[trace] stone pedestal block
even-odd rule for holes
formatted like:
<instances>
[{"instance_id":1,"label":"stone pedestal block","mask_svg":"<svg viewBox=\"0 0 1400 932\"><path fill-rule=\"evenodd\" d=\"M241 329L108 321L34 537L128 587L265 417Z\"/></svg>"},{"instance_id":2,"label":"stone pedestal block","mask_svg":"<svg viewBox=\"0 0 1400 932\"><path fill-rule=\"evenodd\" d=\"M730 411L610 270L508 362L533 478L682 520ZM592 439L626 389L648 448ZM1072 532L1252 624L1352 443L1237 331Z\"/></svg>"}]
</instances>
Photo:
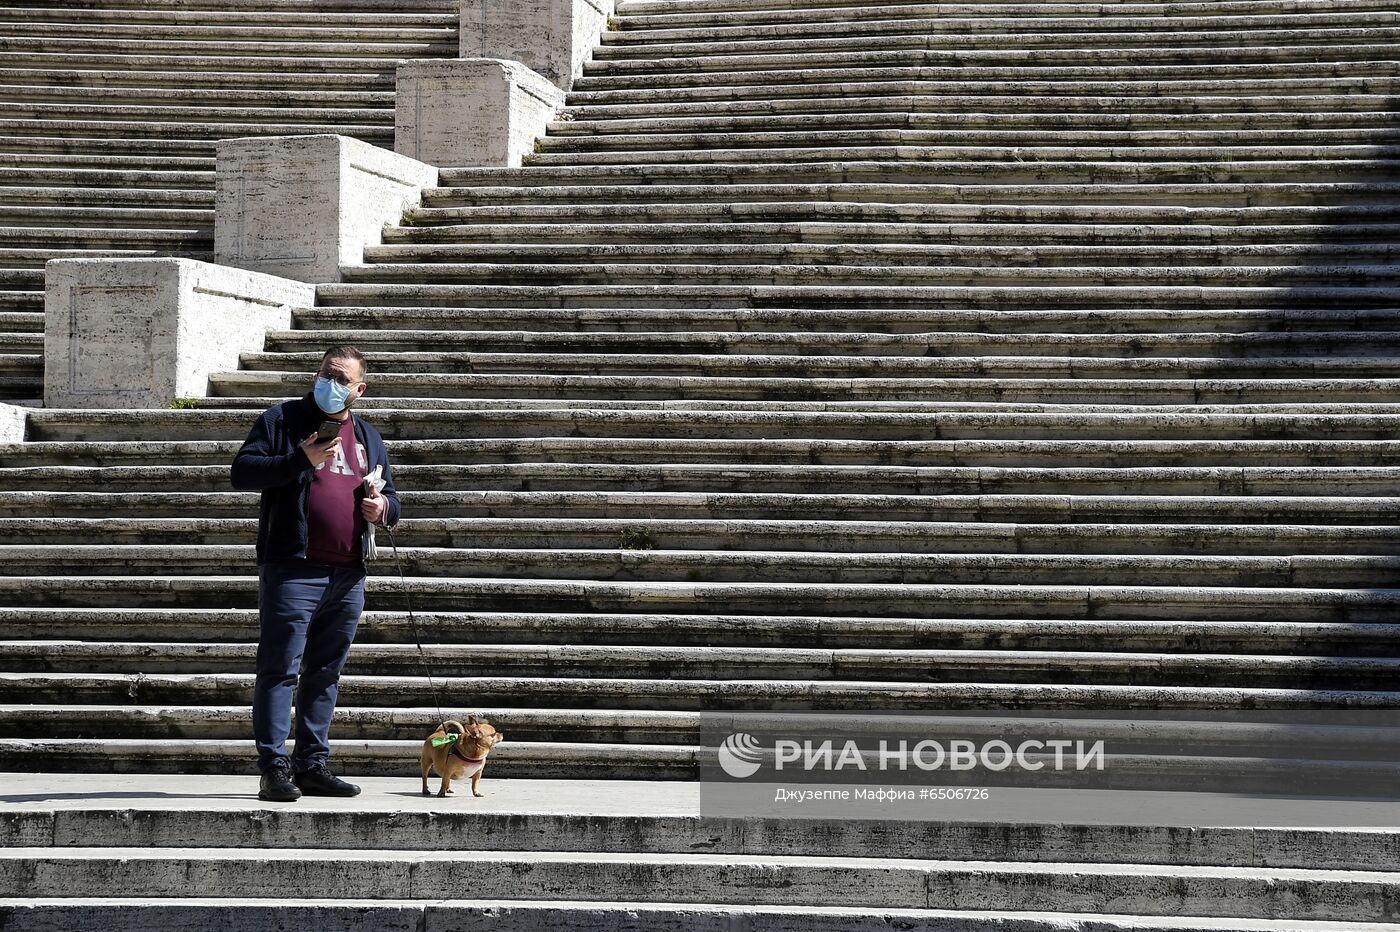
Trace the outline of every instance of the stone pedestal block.
<instances>
[{"instance_id":1,"label":"stone pedestal block","mask_svg":"<svg viewBox=\"0 0 1400 932\"><path fill-rule=\"evenodd\" d=\"M612 0L462 0L460 26L461 57L503 59L521 62L540 74L557 87L568 90L582 70L615 8Z\"/></svg>"},{"instance_id":2,"label":"stone pedestal block","mask_svg":"<svg viewBox=\"0 0 1400 932\"><path fill-rule=\"evenodd\" d=\"M165 408L178 397L205 397L210 373L237 369L240 353L263 350L266 331L291 327L293 306L312 306L316 289L309 284L188 259L53 259L45 265L45 407L90 408L96 407Z\"/></svg>"},{"instance_id":3,"label":"stone pedestal block","mask_svg":"<svg viewBox=\"0 0 1400 932\"><path fill-rule=\"evenodd\" d=\"M26 438L27 418L26 408L14 405L0 403L0 443L19 442Z\"/></svg>"},{"instance_id":4,"label":"stone pedestal block","mask_svg":"<svg viewBox=\"0 0 1400 932\"><path fill-rule=\"evenodd\" d=\"M438 166L518 167L564 103L565 94L540 75L518 62L489 59L463 59L459 60L420 60L400 62L397 73L395 149L409 157Z\"/></svg>"},{"instance_id":5,"label":"stone pedestal block","mask_svg":"<svg viewBox=\"0 0 1400 932\"><path fill-rule=\"evenodd\" d=\"M421 188L437 184L437 169L400 154L336 134L263 138L243 138L220 141L217 146L215 256L218 263L307 282L340 282L342 266L362 263L364 246L379 244L384 223L399 221L406 207L418 204Z\"/></svg>"}]
</instances>

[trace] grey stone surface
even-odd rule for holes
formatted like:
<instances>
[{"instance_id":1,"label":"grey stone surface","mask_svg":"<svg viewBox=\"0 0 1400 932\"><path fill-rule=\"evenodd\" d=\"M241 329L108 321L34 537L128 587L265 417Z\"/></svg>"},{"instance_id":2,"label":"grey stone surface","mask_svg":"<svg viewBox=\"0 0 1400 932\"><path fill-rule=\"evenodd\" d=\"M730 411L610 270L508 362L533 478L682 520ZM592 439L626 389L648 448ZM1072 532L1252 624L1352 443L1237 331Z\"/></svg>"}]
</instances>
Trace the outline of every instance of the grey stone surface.
<instances>
[{"instance_id":1,"label":"grey stone surface","mask_svg":"<svg viewBox=\"0 0 1400 932\"><path fill-rule=\"evenodd\" d=\"M400 62L397 72L396 134L396 151L435 166L462 166L519 167L565 102L564 92L540 75L518 62L496 59L470 58L453 61L436 60Z\"/></svg>"},{"instance_id":2,"label":"grey stone surface","mask_svg":"<svg viewBox=\"0 0 1400 932\"><path fill-rule=\"evenodd\" d=\"M525 0L504 4L492 0L461 0L461 57L506 59L520 62L542 75L555 86L568 90L587 62L615 6L615 0Z\"/></svg>"},{"instance_id":3,"label":"grey stone surface","mask_svg":"<svg viewBox=\"0 0 1400 932\"><path fill-rule=\"evenodd\" d=\"M262 274L184 259L76 259L50 261L46 267L46 335L45 404L50 407L93 408L167 408L175 399L204 396L211 372L237 367L239 353L261 348L265 331L289 326L292 305L314 301L314 289L307 285Z\"/></svg>"},{"instance_id":4,"label":"grey stone surface","mask_svg":"<svg viewBox=\"0 0 1400 932\"><path fill-rule=\"evenodd\" d=\"M0 403L0 443L11 443L23 441L26 437L26 432L28 412L25 408L14 405Z\"/></svg>"},{"instance_id":5,"label":"grey stone surface","mask_svg":"<svg viewBox=\"0 0 1400 932\"><path fill-rule=\"evenodd\" d=\"M360 262L365 246L379 243L382 226L401 217L405 208L417 202L422 188L436 183L436 169L419 161L342 135L228 139L218 144L215 256L218 263L307 282L340 281L342 265Z\"/></svg>"}]
</instances>

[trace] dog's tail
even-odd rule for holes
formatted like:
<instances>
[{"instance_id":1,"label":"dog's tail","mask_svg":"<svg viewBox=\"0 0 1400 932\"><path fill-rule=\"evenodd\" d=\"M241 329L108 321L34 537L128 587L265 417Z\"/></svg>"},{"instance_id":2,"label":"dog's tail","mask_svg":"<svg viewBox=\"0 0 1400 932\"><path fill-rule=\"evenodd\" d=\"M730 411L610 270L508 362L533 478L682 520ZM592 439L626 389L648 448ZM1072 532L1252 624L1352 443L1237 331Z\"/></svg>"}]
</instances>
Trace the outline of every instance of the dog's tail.
<instances>
[{"instance_id":1,"label":"dog's tail","mask_svg":"<svg viewBox=\"0 0 1400 932\"><path fill-rule=\"evenodd\" d=\"M455 720L446 720L437 727L445 734L455 733L460 735L466 733L466 728L459 722Z\"/></svg>"}]
</instances>

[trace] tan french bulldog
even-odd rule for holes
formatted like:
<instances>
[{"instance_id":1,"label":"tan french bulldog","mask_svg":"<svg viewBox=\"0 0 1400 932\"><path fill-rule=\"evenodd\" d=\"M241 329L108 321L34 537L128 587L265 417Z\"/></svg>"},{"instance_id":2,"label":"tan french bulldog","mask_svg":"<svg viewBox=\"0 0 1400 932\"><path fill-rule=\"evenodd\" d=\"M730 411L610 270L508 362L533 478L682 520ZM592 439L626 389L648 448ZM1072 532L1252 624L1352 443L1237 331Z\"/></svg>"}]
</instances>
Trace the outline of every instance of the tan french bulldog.
<instances>
[{"instance_id":1,"label":"tan french bulldog","mask_svg":"<svg viewBox=\"0 0 1400 932\"><path fill-rule=\"evenodd\" d=\"M428 785L429 770L433 768L442 780L437 796L442 797L454 793L451 782L470 776L473 795L477 797L483 796L478 787L488 752L505 737L489 723L479 721L475 716L470 716L466 726L455 720L446 721L424 742L421 754L422 795L431 795Z\"/></svg>"}]
</instances>

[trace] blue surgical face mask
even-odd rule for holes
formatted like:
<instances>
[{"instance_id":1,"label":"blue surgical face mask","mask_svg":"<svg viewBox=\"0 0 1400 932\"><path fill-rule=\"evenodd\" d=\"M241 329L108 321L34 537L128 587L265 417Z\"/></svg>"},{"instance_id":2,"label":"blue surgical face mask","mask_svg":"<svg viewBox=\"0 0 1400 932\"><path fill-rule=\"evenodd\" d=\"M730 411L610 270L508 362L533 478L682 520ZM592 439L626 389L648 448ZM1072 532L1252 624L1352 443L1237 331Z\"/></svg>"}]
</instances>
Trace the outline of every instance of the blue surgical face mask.
<instances>
[{"instance_id":1,"label":"blue surgical face mask","mask_svg":"<svg viewBox=\"0 0 1400 932\"><path fill-rule=\"evenodd\" d=\"M318 376L316 380L314 391L314 398L319 408L327 414L335 414L345 409L351 394L351 388L342 385L336 380Z\"/></svg>"}]
</instances>

